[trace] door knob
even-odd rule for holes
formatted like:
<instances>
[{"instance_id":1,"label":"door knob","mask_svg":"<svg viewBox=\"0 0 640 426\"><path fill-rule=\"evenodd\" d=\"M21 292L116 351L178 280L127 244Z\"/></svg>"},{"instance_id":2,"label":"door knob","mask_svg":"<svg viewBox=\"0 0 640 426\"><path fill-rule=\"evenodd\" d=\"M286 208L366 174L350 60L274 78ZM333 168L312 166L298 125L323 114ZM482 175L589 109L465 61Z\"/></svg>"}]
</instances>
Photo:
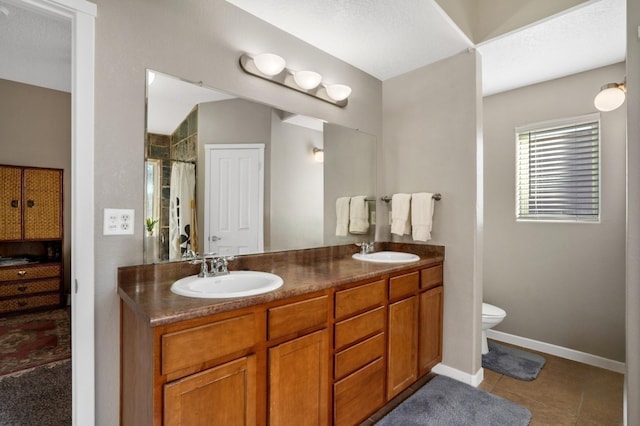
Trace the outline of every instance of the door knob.
<instances>
[{"instance_id":1,"label":"door knob","mask_svg":"<svg viewBox=\"0 0 640 426\"><path fill-rule=\"evenodd\" d=\"M209 237L209 241L213 242L221 240L221 238L217 236L214 235Z\"/></svg>"}]
</instances>

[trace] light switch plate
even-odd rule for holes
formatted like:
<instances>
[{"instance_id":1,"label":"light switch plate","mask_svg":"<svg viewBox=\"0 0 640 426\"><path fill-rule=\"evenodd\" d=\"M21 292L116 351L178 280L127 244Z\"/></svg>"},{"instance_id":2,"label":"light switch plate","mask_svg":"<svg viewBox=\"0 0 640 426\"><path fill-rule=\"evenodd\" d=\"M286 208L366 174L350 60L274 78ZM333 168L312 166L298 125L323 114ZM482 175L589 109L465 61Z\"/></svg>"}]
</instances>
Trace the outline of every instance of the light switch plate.
<instances>
[{"instance_id":1,"label":"light switch plate","mask_svg":"<svg viewBox=\"0 0 640 426\"><path fill-rule=\"evenodd\" d=\"M116 209L104 208L104 220L103 235L130 235L134 234L134 223L135 213L133 209Z\"/></svg>"}]
</instances>

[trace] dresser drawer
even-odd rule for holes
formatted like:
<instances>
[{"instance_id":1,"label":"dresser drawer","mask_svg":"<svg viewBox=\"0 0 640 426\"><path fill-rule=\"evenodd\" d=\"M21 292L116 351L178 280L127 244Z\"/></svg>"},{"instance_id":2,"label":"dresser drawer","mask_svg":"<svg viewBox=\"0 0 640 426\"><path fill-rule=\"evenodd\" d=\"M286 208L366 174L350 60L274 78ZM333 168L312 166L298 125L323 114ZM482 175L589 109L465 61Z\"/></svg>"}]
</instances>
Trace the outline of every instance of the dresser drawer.
<instances>
[{"instance_id":1,"label":"dresser drawer","mask_svg":"<svg viewBox=\"0 0 640 426\"><path fill-rule=\"evenodd\" d=\"M384 333L379 334L338 353L335 356L335 379L339 379L350 374L374 360L383 356L385 351L385 344Z\"/></svg>"},{"instance_id":2,"label":"dresser drawer","mask_svg":"<svg viewBox=\"0 0 640 426\"><path fill-rule=\"evenodd\" d=\"M400 298L412 295L418 291L419 287L420 276L418 272L415 272L390 278L389 283L389 300L396 300Z\"/></svg>"},{"instance_id":3,"label":"dresser drawer","mask_svg":"<svg viewBox=\"0 0 640 426\"><path fill-rule=\"evenodd\" d=\"M420 272L420 289L429 289L437 286L443 284L443 266L444 265L440 264L426 269L424 269Z\"/></svg>"},{"instance_id":4,"label":"dresser drawer","mask_svg":"<svg viewBox=\"0 0 640 426\"><path fill-rule=\"evenodd\" d=\"M0 297L19 296L29 294L51 292L60 290L61 279L46 279L44 280L34 281L14 282L2 285L0 285Z\"/></svg>"},{"instance_id":5,"label":"dresser drawer","mask_svg":"<svg viewBox=\"0 0 640 426\"><path fill-rule=\"evenodd\" d=\"M336 319L340 319L358 312L375 307L380 306L384 303L385 295L385 280L380 280L375 282L336 292L335 297L335 315Z\"/></svg>"},{"instance_id":6,"label":"dresser drawer","mask_svg":"<svg viewBox=\"0 0 640 426\"><path fill-rule=\"evenodd\" d=\"M384 363L382 357L373 362L349 376L335 383L334 388L334 424L337 426L358 424L364 420L375 411L384 405Z\"/></svg>"},{"instance_id":7,"label":"dresser drawer","mask_svg":"<svg viewBox=\"0 0 640 426\"><path fill-rule=\"evenodd\" d=\"M374 310L351 318L335 324L335 349L339 350L346 346L363 338L384 331L385 315L384 308L381 307Z\"/></svg>"},{"instance_id":8,"label":"dresser drawer","mask_svg":"<svg viewBox=\"0 0 640 426\"><path fill-rule=\"evenodd\" d=\"M257 326L255 314L249 314L175 332L165 334L161 336L162 358L161 356L162 374L168 374L189 367L196 366L253 346L256 342Z\"/></svg>"},{"instance_id":9,"label":"dresser drawer","mask_svg":"<svg viewBox=\"0 0 640 426\"><path fill-rule=\"evenodd\" d=\"M0 281L29 280L43 278L56 277L61 275L61 264L54 264L52 265L40 265L36 266L26 265L21 265L20 267L2 268L0 270Z\"/></svg>"},{"instance_id":10,"label":"dresser drawer","mask_svg":"<svg viewBox=\"0 0 640 426\"><path fill-rule=\"evenodd\" d=\"M318 297L269 309L268 312L268 338L273 339L285 336L316 327L326 325L328 318L328 295Z\"/></svg>"},{"instance_id":11,"label":"dresser drawer","mask_svg":"<svg viewBox=\"0 0 640 426\"><path fill-rule=\"evenodd\" d=\"M6 313L48 307L60 307L61 303L61 294L47 294L49 295L28 296L10 299L0 300L0 313Z\"/></svg>"}]
</instances>

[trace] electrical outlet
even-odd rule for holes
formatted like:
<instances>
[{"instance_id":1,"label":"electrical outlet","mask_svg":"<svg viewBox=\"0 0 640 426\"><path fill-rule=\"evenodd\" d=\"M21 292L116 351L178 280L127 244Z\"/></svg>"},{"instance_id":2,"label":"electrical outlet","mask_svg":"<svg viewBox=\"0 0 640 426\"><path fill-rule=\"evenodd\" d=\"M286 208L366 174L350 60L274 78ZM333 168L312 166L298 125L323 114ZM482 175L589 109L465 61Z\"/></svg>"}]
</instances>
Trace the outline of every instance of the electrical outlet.
<instances>
[{"instance_id":1,"label":"electrical outlet","mask_svg":"<svg viewBox=\"0 0 640 426\"><path fill-rule=\"evenodd\" d=\"M130 235L134 234L134 219L135 215L133 209L114 209L104 208L104 220L103 235Z\"/></svg>"}]
</instances>

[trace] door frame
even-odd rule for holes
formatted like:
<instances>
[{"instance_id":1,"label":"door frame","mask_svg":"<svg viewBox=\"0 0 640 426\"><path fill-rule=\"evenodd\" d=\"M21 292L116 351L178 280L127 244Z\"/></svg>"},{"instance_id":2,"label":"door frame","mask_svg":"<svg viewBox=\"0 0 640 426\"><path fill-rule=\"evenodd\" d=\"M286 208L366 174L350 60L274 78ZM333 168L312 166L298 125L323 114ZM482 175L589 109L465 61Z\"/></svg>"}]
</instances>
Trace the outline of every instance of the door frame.
<instances>
[{"instance_id":1,"label":"door frame","mask_svg":"<svg viewBox=\"0 0 640 426\"><path fill-rule=\"evenodd\" d=\"M85 0L7 0L21 7L70 21L72 29L71 46L72 50L71 69L72 73L71 96L71 250L72 370L72 425L95 425L95 358L94 313L94 128L95 20L98 6Z\"/></svg>"},{"instance_id":2,"label":"door frame","mask_svg":"<svg viewBox=\"0 0 640 426\"><path fill-rule=\"evenodd\" d=\"M259 252L264 251L264 194L265 190L264 183L264 172L265 168L264 161L265 144L259 143L248 143L244 144L204 144L205 156L205 172L204 199L203 250L207 243L206 239L209 237L210 231L209 215L210 195L206 187L211 177L211 166L209 156L210 152L215 150L242 149L258 150L259 158L259 176L258 215L259 219L258 228L258 244Z\"/></svg>"}]
</instances>

